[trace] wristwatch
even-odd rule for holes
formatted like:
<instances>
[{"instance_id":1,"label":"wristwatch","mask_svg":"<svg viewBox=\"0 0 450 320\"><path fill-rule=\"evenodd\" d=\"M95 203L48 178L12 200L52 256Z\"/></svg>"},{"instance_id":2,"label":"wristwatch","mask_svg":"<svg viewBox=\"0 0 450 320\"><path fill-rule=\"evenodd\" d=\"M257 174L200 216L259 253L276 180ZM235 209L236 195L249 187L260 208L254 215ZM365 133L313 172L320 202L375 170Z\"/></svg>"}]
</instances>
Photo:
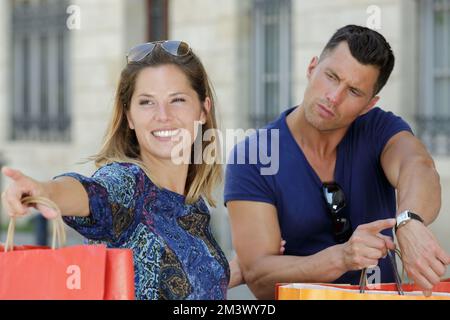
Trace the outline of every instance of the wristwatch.
<instances>
[{"instance_id":1,"label":"wristwatch","mask_svg":"<svg viewBox=\"0 0 450 320\"><path fill-rule=\"evenodd\" d=\"M417 220L423 223L424 223L423 219L418 215L408 210L406 210L397 215L396 219L395 232L397 232L398 228L399 228L407 223L412 219Z\"/></svg>"}]
</instances>

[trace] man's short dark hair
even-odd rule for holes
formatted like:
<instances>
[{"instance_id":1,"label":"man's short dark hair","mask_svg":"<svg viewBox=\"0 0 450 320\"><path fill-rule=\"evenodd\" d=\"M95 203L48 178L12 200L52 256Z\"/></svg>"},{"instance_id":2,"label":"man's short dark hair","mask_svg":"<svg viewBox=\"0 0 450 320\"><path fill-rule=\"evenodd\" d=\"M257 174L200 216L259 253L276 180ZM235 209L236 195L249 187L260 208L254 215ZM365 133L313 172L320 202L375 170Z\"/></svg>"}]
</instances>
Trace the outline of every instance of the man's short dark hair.
<instances>
[{"instance_id":1,"label":"man's short dark hair","mask_svg":"<svg viewBox=\"0 0 450 320\"><path fill-rule=\"evenodd\" d=\"M371 29L365 27L354 25L347 25L337 30L328 42L322 52L320 58L321 59L336 48L343 41L347 42L352 56L359 62L364 65L372 65L379 68L379 75L374 90L374 95L381 91L388 79L393 69L395 61L395 57L389 44L381 34Z\"/></svg>"}]
</instances>

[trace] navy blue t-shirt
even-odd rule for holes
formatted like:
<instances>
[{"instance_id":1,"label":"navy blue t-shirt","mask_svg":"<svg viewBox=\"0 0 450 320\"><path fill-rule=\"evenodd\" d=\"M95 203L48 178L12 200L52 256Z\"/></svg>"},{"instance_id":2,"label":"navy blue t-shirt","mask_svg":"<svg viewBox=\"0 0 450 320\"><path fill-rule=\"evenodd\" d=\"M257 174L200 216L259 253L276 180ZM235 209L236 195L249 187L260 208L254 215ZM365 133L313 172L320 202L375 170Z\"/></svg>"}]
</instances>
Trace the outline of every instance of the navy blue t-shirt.
<instances>
[{"instance_id":1,"label":"navy blue t-shirt","mask_svg":"<svg viewBox=\"0 0 450 320\"><path fill-rule=\"evenodd\" d=\"M241 200L271 203L276 207L282 236L287 242L284 255L309 256L336 244L332 231L332 222L322 194L322 182L308 162L287 126L286 117L294 108L282 113L278 119L236 145L230 155L226 170L224 201ZM400 131L412 131L406 122L391 112L386 112L377 107L354 121L338 146L334 177L335 181L342 187L346 198L346 206L343 210L343 214L350 218L353 228L377 220L395 217L396 209L395 189L390 185L381 166L380 157L384 147L390 138ZM379 260L382 282L394 282L393 274L388 258ZM345 274L334 282L357 284L360 278L360 271L352 271ZM385 230L383 234L392 236L392 230Z\"/></svg>"}]
</instances>

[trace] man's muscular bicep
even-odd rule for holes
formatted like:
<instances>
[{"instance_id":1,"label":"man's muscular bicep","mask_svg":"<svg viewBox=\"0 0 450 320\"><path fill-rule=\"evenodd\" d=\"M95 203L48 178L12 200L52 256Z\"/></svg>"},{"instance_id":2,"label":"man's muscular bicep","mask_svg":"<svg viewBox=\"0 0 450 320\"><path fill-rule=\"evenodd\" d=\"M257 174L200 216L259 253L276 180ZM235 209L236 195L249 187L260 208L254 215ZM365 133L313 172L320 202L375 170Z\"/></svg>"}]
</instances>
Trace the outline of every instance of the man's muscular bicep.
<instances>
[{"instance_id":1,"label":"man's muscular bicep","mask_svg":"<svg viewBox=\"0 0 450 320\"><path fill-rule=\"evenodd\" d=\"M258 260L266 256L279 255L280 250L281 234L276 209L272 204L260 202L248 201L230 201L227 204L231 224L233 245L238 255L244 274L250 272L256 265Z\"/></svg>"},{"instance_id":2,"label":"man's muscular bicep","mask_svg":"<svg viewBox=\"0 0 450 320\"><path fill-rule=\"evenodd\" d=\"M409 132L405 131L402 131L391 137L384 147L380 160L385 174L391 185L397 188L401 169L404 164L413 160L419 160L425 162L429 162L433 165L433 161L425 147L416 137Z\"/></svg>"}]
</instances>

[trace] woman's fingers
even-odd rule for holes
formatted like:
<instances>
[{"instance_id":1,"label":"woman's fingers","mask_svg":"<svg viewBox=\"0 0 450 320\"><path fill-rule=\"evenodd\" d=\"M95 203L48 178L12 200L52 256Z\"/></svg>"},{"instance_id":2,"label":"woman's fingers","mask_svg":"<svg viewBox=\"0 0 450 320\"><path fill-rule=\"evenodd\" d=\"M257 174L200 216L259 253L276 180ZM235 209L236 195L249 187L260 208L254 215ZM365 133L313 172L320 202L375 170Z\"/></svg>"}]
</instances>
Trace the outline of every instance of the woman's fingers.
<instances>
[{"instance_id":1,"label":"woman's fingers","mask_svg":"<svg viewBox=\"0 0 450 320\"><path fill-rule=\"evenodd\" d=\"M32 207L37 207L33 205L26 205L22 204L22 198L28 195L36 195L40 194L39 187L38 183L18 170L7 167L3 167L2 172L4 175L12 180L11 184L5 191L2 195L2 202L8 215L13 216L21 216L25 215L30 211L29 208ZM46 208L42 207L45 212L44 216L48 216L52 217L54 214L53 210Z\"/></svg>"},{"instance_id":2,"label":"woman's fingers","mask_svg":"<svg viewBox=\"0 0 450 320\"><path fill-rule=\"evenodd\" d=\"M28 212L28 208L22 204L20 200L22 196L21 193L19 195L19 191L13 188L6 191L2 194L2 202L8 215L13 216L20 216L24 215Z\"/></svg>"},{"instance_id":3,"label":"woman's fingers","mask_svg":"<svg viewBox=\"0 0 450 320\"><path fill-rule=\"evenodd\" d=\"M22 173L21 171L7 167L3 167L2 169L2 173L6 176L10 178L15 181L17 181L25 177Z\"/></svg>"},{"instance_id":4,"label":"woman's fingers","mask_svg":"<svg viewBox=\"0 0 450 320\"><path fill-rule=\"evenodd\" d=\"M53 219L57 217L58 213L53 209L43 205L38 204L37 206L37 210L46 218L49 219Z\"/></svg>"}]
</instances>

